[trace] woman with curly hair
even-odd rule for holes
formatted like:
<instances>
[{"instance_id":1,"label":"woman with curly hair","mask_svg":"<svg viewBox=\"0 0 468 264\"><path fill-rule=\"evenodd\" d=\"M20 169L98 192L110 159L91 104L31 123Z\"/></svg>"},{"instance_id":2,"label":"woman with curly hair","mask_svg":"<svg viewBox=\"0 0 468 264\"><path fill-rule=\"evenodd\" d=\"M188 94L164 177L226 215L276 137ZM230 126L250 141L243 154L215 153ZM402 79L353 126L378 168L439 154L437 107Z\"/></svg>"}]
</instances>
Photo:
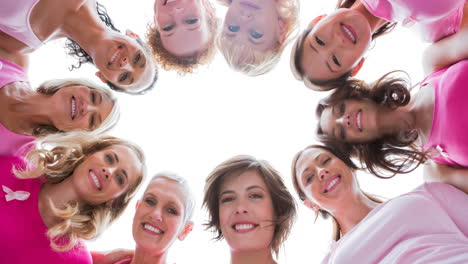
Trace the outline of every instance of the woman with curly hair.
<instances>
[{"instance_id":1,"label":"woman with curly hair","mask_svg":"<svg viewBox=\"0 0 468 264\"><path fill-rule=\"evenodd\" d=\"M397 22L404 26L413 27L425 42L435 42L457 32L466 25L468 5L465 0L429 1L407 0L339 0L336 5L337 9L329 15L325 15L315 18L303 32L293 46L291 58L291 69L296 79L303 81L308 88L319 91L324 91L341 87L348 78L356 75L364 64L364 54L369 48L372 40L391 31L395 26Z\"/></svg>"},{"instance_id":2,"label":"woman with curly hair","mask_svg":"<svg viewBox=\"0 0 468 264\"><path fill-rule=\"evenodd\" d=\"M106 136L96 137L83 132L76 132L65 136L51 136L40 143L38 148L29 152L26 156L30 164L26 167L22 158L13 156L0 156L1 183L5 199L0 199L0 204L3 223L0 228L3 236L0 248L0 261L14 263L35 263L38 259L47 263L91 263L91 256L82 241L96 238L113 222L121 215L145 176L144 154L136 145L114 137Z\"/></svg>"},{"instance_id":3,"label":"woman with curly hair","mask_svg":"<svg viewBox=\"0 0 468 264\"><path fill-rule=\"evenodd\" d=\"M468 211L464 209L468 202L468 195L453 186L439 182L425 183L412 191L384 202L362 191L356 177L356 167L346 154L334 148L314 144L298 152L292 161L292 179L294 187L299 197L307 207L319 214L331 218L335 227L330 251L321 263L350 263L350 260L356 260L360 263L459 263L466 263L468 259ZM458 169L446 167L446 173L460 173ZM439 173L430 169L424 173ZM465 175L468 171L462 170Z\"/></svg>"},{"instance_id":4,"label":"woman with curly hair","mask_svg":"<svg viewBox=\"0 0 468 264\"><path fill-rule=\"evenodd\" d=\"M94 0L78 1L69 0L65 1L55 0L25 0L17 1L1 0L0 21L0 50L21 56L25 55L39 48L42 44L51 40L62 38L68 38L67 46L70 55L78 56L78 69L82 63L92 62L99 70L96 74L101 80L109 85L112 89L133 94L139 94L153 87L157 79L157 71L151 58L149 49L134 33L127 31L125 35L120 33L114 26L106 12L105 8Z\"/></svg>"},{"instance_id":5,"label":"woman with curly hair","mask_svg":"<svg viewBox=\"0 0 468 264\"><path fill-rule=\"evenodd\" d=\"M215 47L214 42L218 27L218 20L216 16L214 7L209 0L177 0L173 1L165 0L155 0L154 7L154 24L149 27L147 35L148 40L148 44L152 49L156 60L165 70L176 70L179 74L190 73L199 65L206 64L212 61L215 51Z\"/></svg>"},{"instance_id":6,"label":"woman with curly hair","mask_svg":"<svg viewBox=\"0 0 468 264\"><path fill-rule=\"evenodd\" d=\"M231 264L276 263L273 253L277 256L281 246L289 234L296 214L296 206L293 198L285 186L279 173L268 163L250 156L236 156L221 163L214 169L206 179L203 205L208 209L209 217L208 228L212 228L217 233L216 240L225 238L231 250Z\"/></svg>"},{"instance_id":7,"label":"woman with curly hair","mask_svg":"<svg viewBox=\"0 0 468 264\"><path fill-rule=\"evenodd\" d=\"M278 0L256 1L226 0L217 0L220 3L229 7L225 17L223 25L217 40L217 45L230 67L235 70L250 76L255 76L265 74L275 67L279 60L284 48L290 40L297 26L297 20L299 9L299 2L296 0Z\"/></svg>"}]
</instances>

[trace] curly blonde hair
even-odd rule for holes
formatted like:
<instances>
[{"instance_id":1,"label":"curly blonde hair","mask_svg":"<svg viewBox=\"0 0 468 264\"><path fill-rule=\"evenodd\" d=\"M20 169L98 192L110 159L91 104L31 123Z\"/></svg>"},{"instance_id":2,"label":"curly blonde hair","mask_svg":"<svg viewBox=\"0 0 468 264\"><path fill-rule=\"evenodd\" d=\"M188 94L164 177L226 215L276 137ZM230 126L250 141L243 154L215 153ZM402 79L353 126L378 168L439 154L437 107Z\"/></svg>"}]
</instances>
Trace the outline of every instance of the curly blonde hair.
<instances>
[{"instance_id":1,"label":"curly blonde hair","mask_svg":"<svg viewBox=\"0 0 468 264\"><path fill-rule=\"evenodd\" d=\"M113 103L112 109L107 118L103 121L99 127L91 133L97 134L101 134L113 128L118 121L120 117L120 110L119 105L117 99L111 90L86 79L77 79L55 79L46 81L41 84L36 90L36 92L47 95L52 95L62 88L73 86L84 86L90 89L98 91L104 94L110 98ZM43 137L51 134L64 132L53 126L49 125L38 125L33 131L33 136L38 137Z\"/></svg>"},{"instance_id":2,"label":"curly blonde hair","mask_svg":"<svg viewBox=\"0 0 468 264\"><path fill-rule=\"evenodd\" d=\"M124 140L110 136L98 136L85 132L72 132L67 134L47 136L39 141L37 149L30 151L26 156L29 162L26 170L14 170L15 175L19 178L37 178L43 176L50 184L58 184L71 175L77 166L81 164L86 157L114 145L126 146L135 153L142 165L142 172L133 186L129 186L127 192L116 198L111 203L107 202L97 205L93 205L76 201L71 202L64 208L58 208L49 200L53 213L60 221L47 230L47 235L51 242L51 247L57 251L67 251L76 246L80 239L88 240L97 238L107 227L121 215L143 180L145 174L144 155L141 149L134 144Z\"/></svg>"},{"instance_id":3,"label":"curly blonde hair","mask_svg":"<svg viewBox=\"0 0 468 264\"><path fill-rule=\"evenodd\" d=\"M279 61L282 53L287 44L295 37L295 33L298 26L299 0L276 0L277 4L277 10L280 19L284 22L285 28L285 40L281 43L278 41L277 45L272 49L267 51L258 51L248 46L233 42L223 35L221 29L216 41L219 50L220 50L229 66L235 70L250 76L256 76L264 74L273 69ZM228 6L233 0L218 0L219 3Z\"/></svg>"},{"instance_id":4,"label":"curly blonde hair","mask_svg":"<svg viewBox=\"0 0 468 264\"><path fill-rule=\"evenodd\" d=\"M204 65L210 63L213 59L216 51L214 43L219 26L219 20L216 16L214 6L207 0L203 2L206 11L208 28L210 35L206 48L189 55L183 56L178 56L171 53L163 46L160 33L154 24L149 26L145 37L148 39L147 43L151 48L155 59L161 66L164 70L175 70L180 75L191 73L200 65Z\"/></svg>"}]
</instances>

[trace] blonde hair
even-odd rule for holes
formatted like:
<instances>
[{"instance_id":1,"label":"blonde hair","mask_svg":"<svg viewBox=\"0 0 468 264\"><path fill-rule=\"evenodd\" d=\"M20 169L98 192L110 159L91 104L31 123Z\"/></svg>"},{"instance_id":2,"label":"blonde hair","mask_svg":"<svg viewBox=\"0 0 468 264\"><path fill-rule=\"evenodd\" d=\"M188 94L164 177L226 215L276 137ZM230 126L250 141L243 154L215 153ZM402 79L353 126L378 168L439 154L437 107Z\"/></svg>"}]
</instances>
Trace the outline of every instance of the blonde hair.
<instances>
[{"instance_id":1,"label":"blonde hair","mask_svg":"<svg viewBox=\"0 0 468 264\"><path fill-rule=\"evenodd\" d=\"M184 225L186 225L191 219L192 218L195 206L195 200L194 196L186 179L172 172L161 172L153 176L153 177L150 181L147 188L148 189L152 182L157 179L162 178L172 181L179 185L182 189L184 194L184 202L185 208L184 221ZM146 194L146 189L145 192Z\"/></svg>"},{"instance_id":2,"label":"blonde hair","mask_svg":"<svg viewBox=\"0 0 468 264\"><path fill-rule=\"evenodd\" d=\"M37 178L42 175L50 184L57 184L68 178L87 156L115 145L126 146L134 152L142 165L142 173L133 186L129 186L127 192L111 201L98 205L94 205L72 201L63 208L57 208L50 199L49 201L53 214L61 220L46 232L51 242L51 247L57 251L66 251L76 246L80 239L90 240L97 237L114 221L121 215L143 180L145 174L144 155L141 149L133 143L117 138L109 136L98 136L85 132L71 132L65 134L49 136L39 140L37 149L30 151L26 156L29 162L26 170L14 170L15 175L19 178Z\"/></svg>"},{"instance_id":3,"label":"blonde hair","mask_svg":"<svg viewBox=\"0 0 468 264\"><path fill-rule=\"evenodd\" d=\"M186 56L177 56L168 51L162 44L161 36L155 25L149 25L146 35L148 40L147 43L151 48L154 58L161 66L164 70L176 70L178 74L183 75L183 74L192 73L194 69L200 65L208 64L213 60L216 49L214 44L219 26L219 20L216 16L216 12L214 6L207 0L202 2L206 9L207 23L210 34L207 47L202 50Z\"/></svg>"},{"instance_id":4,"label":"blonde hair","mask_svg":"<svg viewBox=\"0 0 468 264\"><path fill-rule=\"evenodd\" d=\"M296 31L298 23L298 18L299 4L298 0L275 0L277 3L277 10L279 17L285 24L285 39L281 44L279 41L273 49L265 51L258 51L248 46L233 42L223 35L223 30L220 30L216 42L219 50L220 50L229 66L235 70L250 76L256 76L264 74L273 69L279 61L282 53L287 44L296 36L292 33ZM232 0L218 0L219 3L228 6Z\"/></svg>"},{"instance_id":5,"label":"blonde hair","mask_svg":"<svg viewBox=\"0 0 468 264\"><path fill-rule=\"evenodd\" d=\"M111 111L106 119L102 121L101 125L91 133L98 135L108 131L115 126L118 121L120 117L120 110L117 98L115 96L112 91L105 87L97 84L93 82L86 79L76 78L70 79L59 79L49 80L42 83L35 91L46 95L51 95L63 88L73 86L83 86L103 93L109 97L113 103L113 106ZM42 137L50 134L64 132L59 130L55 127L48 125L40 125L33 130L33 135L37 137Z\"/></svg>"}]
</instances>

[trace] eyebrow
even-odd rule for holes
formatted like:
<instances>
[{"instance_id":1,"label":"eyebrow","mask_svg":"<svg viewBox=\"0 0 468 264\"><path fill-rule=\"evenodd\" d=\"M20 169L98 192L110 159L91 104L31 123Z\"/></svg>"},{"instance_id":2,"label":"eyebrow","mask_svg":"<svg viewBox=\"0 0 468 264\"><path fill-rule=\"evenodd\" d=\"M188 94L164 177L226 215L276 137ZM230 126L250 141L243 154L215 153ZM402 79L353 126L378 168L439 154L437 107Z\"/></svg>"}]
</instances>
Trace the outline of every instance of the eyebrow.
<instances>
[{"instance_id":1,"label":"eyebrow","mask_svg":"<svg viewBox=\"0 0 468 264\"><path fill-rule=\"evenodd\" d=\"M230 194L230 193L234 194L235 192L231 190L227 190L223 192L218 196L220 197L226 194Z\"/></svg>"},{"instance_id":2,"label":"eyebrow","mask_svg":"<svg viewBox=\"0 0 468 264\"><path fill-rule=\"evenodd\" d=\"M119 162L119 160L118 155L114 152L111 153L113 154L116 161Z\"/></svg>"},{"instance_id":3,"label":"eyebrow","mask_svg":"<svg viewBox=\"0 0 468 264\"><path fill-rule=\"evenodd\" d=\"M330 72L335 73L335 72L331 67L328 62L329 61L325 61L326 65ZM317 54L318 52L318 50L314 47L310 41L309 40L309 44L310 48L312 48Z\"/></svg>"},{"instance_id":4,"label":"eyebrow","mask_svg":"<svg viewBox=\"0 0 468 264\"><path fill-rule=\"evenodd\" d=\"M257 185L252 185L254 186L249 186L249 187L245 189L248 191L254 189L258 189L256 188L263 190L265 189L263 188L262 187Z\"/></svg>"},{"instance_id":5,"label":"eyebrow","mask_svg":"<svg viewBox=\"0 0 468 264\"><path fill-rule=\"evenodd\" d=\"M97 93L99 94L99 104L101 104L103 100L102 94L101 93Z\"/></svg>"}]
</instances>

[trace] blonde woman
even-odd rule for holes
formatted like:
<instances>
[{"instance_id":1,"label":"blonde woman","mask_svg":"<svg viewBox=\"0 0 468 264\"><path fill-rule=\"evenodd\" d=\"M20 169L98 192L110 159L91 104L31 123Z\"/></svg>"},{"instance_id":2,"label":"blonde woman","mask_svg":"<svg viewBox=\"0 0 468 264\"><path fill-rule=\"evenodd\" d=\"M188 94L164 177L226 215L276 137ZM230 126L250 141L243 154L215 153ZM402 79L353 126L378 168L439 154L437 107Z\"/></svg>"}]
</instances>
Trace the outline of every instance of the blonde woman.
<instances>
[{"instance_id":1,"label":"blonde woman","mask_svg":"<svg viewBox=\"0 0 468 264\"><path fill-rule=\"evenodd\" d=\"M3 223L0 228L3 237L0 247L0 263L34 263L40 260L45 263L91 263L91 256L82 241L96 238L114 221L120 216L142 181L145 173L144 156L139 147L126 141L110 136L94 137L88 133L76 132L65 136L52 136L40 143L38 148L29 152L26 157L30 162L29 166L35 169L26 169L23 160L15 156L0 157L1 185L6 198L0 200Z\"/></svg>"},{"instance_id":2,"label":"blonde woman","mask_svg":"<svg viewBox=\"0 0 468 264\"><path fill-rule=\"evenodd\" d=\"M264 74L271 70L278 62L284 48L290 40L297 25L297 19L299 8L299 2L296 0L271 0L261 1L239 0L217 0L222 4L228 6L228 10L225 17L223 25L217 40L217 44L219 49L225 58L229 66L235 70L250 76L255 76Z\"/></svg>"}]
</instances>

